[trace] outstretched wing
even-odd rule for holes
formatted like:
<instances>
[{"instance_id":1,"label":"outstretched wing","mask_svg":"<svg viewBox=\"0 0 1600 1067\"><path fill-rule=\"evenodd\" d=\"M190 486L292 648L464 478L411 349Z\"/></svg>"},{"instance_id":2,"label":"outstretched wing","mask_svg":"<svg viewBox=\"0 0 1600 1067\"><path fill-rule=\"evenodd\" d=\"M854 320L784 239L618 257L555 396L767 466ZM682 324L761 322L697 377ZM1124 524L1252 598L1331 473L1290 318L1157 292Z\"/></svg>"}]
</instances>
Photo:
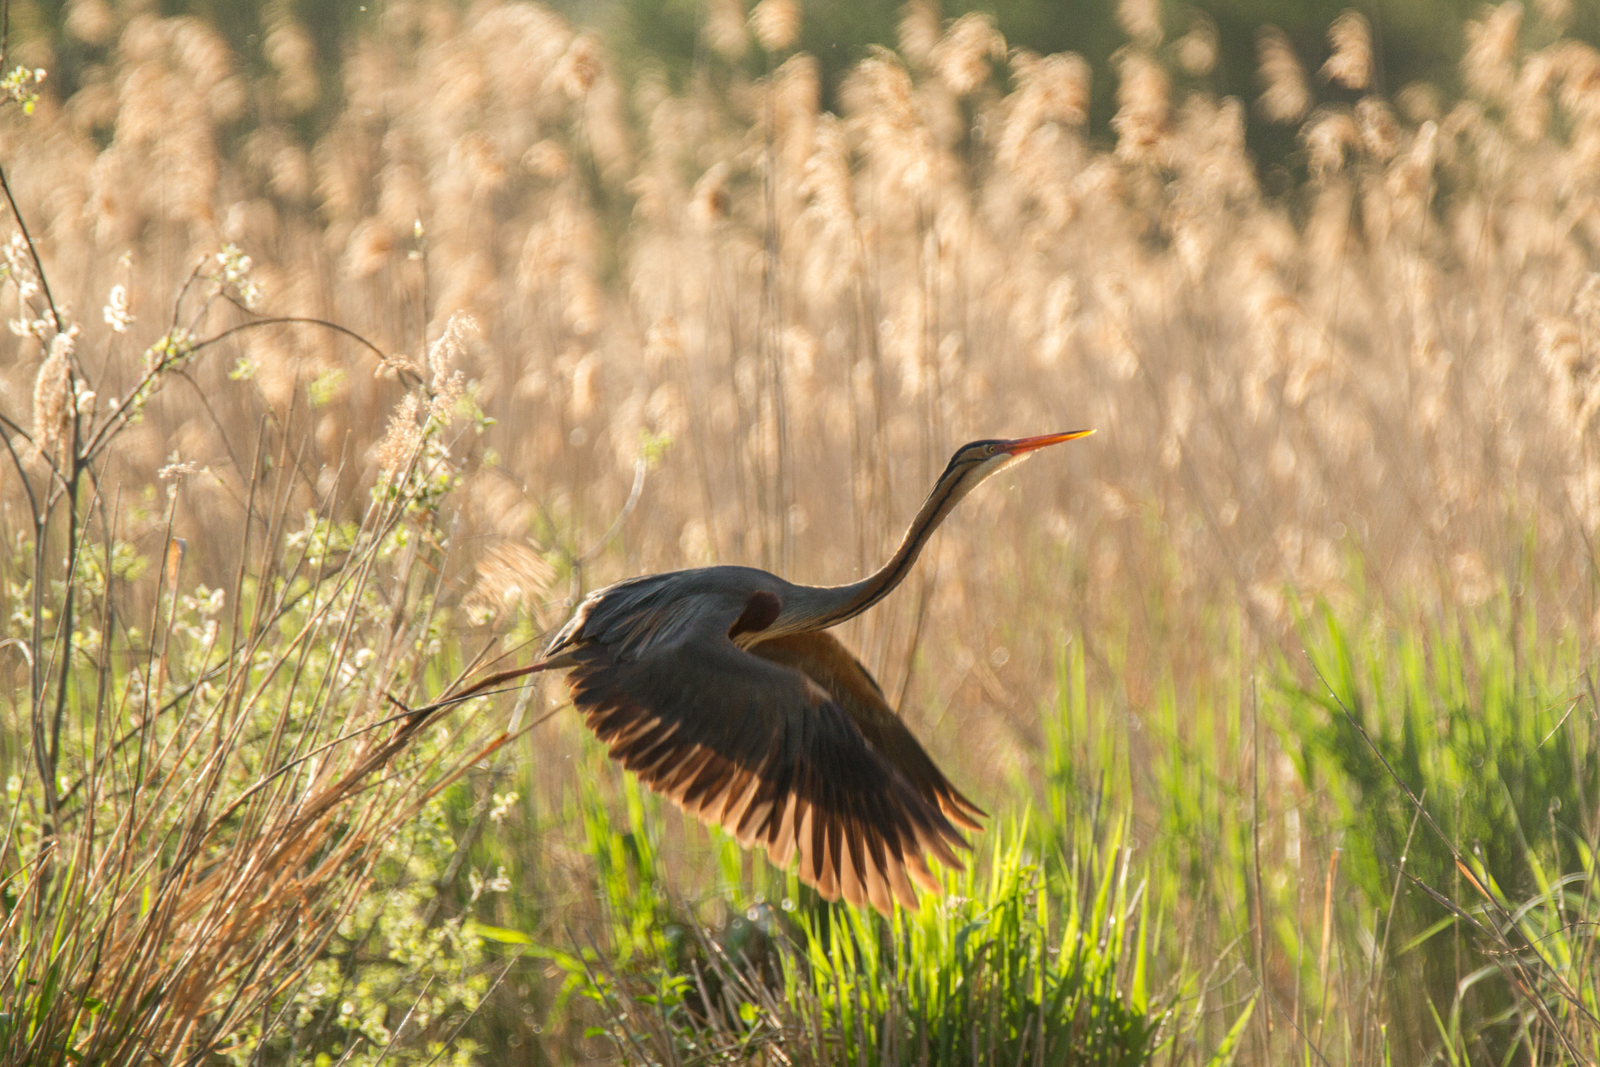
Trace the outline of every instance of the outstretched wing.
<instances>
[{"instance_id":1,"label":"outstretched wing","mask_svg":"<svg viewBox=\"0 0 1600 1067\"><path fill-rule=\"evenodd\" d=\"M855 656L829 632L814 631L763 640L749 648L758 657L797 669L819 685L848 712L869 743L893 764L929 802L935 804L956 825L975 833L983 828L977 820L988 815L960 792L947 779L886 700L880 687Z\"/></svg>"},{"instance_id":2,"label":"outstretched wing","mask_svg":"<svg viewBox=\"0 0 1600 1067\"><path fill-rule=\"evenodd\" d=\"M703 821L720 825L747 847L761 845L780 868L799 856L799 877L827 897L889 910L891 897L915 907L913 882L933 892L939 889L926 864L928 854L959 869L954 849L966 844L937 801L870 740L851 713L825 688L802 671L740 649L727 634L748 616L736 605L679 630L678 640L655 642L623 652L599 641L568 645L573 701L611 755L648 785Z\"/></svg>"}]
</instances>

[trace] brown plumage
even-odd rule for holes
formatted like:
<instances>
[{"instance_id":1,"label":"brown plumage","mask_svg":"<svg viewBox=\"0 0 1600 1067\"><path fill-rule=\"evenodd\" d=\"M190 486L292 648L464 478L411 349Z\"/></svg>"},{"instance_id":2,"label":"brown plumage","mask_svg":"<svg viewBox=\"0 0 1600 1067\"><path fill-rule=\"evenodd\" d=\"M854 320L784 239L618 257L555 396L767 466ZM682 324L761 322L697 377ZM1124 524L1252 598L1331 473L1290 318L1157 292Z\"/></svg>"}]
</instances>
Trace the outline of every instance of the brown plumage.
<instances>
[{"instance_id":1,"label":"brown plumage","mask_svg":"<svg viewBox=\"0 0 1600 1067\"><path fill-rule=\"evenodd\" d=\"M721 826L747 848L762 847L779 868L798 860L798 876L827 897L890 912L892 899L915 908L915 886L938 891L927 857L959 869L956 850L968 847L960 831L977 831L985 814L950 783L892 709L868 671L826 628L855 617L901 582L931 533L962 497L985 478L1038 448L1086 435L1082 431L1016 440L972 442L957 451L889 563L863 581L840 587L802 587L753 568L722 566L634 578L587 597L533 669L569 668L573 702L612 756L649 786L704 822Z\"/></svg>"}]
</instances>

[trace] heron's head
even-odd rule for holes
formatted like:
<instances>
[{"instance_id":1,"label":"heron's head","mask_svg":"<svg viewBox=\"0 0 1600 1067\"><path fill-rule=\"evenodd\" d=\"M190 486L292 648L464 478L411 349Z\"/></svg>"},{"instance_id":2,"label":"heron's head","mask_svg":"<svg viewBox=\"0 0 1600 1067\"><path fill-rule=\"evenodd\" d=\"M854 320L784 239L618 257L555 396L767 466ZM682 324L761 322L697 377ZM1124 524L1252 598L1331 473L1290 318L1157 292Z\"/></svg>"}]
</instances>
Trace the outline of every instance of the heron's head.
<instances>
[{"instance_id":1,"label":"heron's head","mask_svg":"<svg viewBox=\"0 0 1600 1067\"><path fill-rule=\"evenodd\" d=\"M979 440L961 446L954 454L938 483L939 488L949 486L956 500L964 496L984 480L1006 468L1020 462L1042 448L1087 436L1094 430L1075 431L1015 439Z\"/></svg>"}]
</instances>

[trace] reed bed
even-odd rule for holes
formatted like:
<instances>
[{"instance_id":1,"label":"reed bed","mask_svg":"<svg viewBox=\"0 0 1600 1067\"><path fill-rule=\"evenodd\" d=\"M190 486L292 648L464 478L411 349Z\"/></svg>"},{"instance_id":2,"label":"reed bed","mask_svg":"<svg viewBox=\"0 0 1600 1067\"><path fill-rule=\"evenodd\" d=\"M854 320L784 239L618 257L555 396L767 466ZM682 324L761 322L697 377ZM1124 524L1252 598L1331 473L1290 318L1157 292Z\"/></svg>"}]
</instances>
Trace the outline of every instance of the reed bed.
<instances>
[{"instance_id":1,"label":"reed bed","mask_svg":"<svg viewBox=\"0 0 1600 1067\"><path fill-rule=\"evenodd\" d=\"M1118 1011L1136 1003L1167 1063L1596 1061L1594 864L1600 829L1592 655L1600 619L1592 544L1600 513L1593 421L1600 408L1600 51L1563 35L1562 4L1489 7L1470 23L1455 87L1380 85L1370 27L1347 12L1316 57L1264 26L1256 100L1215 95L1216 29L1130 2L1110 87L1078 56L1011 49L989 19L908 4L896 49L871 52L835 87L794 46L804 10L790 0L710 4L691 77L645 69L624 84L601 40L531 2L373 4L333 65L287 9L273 18L259 70L207 23L94 0L72 0L59 36L14 44L0 134L8 201L0 403L9 455L0 476L7 806L4 1047L70 1058L128 1038L129 1056L369 1062L449 1054L505 1062L677 1056L689 1008L633 1044L639 983L672 977L665 929L703 947L760 898L831 914L605 773L570 715L485 752L562 702L558 686L494 696L404 735L402 714L490 658L527 652L585 590L643 570L740 561L813 583L845 582L879 562L956 443L1093 425L1099 434L975 494L898 596L844 633L965 791L1031 819L982 895L990 923L1027 867L1043 930L1108 921L1082 871L1122 870L1155 910L1139 996L1130 960L1112 961ZM1246 136L1270 126L1300 147L1264 178ZM914 1034L916 1013L897 1001L850 1033ZM782 1018L848 1031L820 998ZM955 908L872 928L891 945ZM1089 129L1091 93L1115 97L1110 131ZM1039 976L1071 948L1037 936ZM74 61L70 93L46 76L60 52ZM607 890L606 855L633 873Z\"/></svg>"}]
</instances>

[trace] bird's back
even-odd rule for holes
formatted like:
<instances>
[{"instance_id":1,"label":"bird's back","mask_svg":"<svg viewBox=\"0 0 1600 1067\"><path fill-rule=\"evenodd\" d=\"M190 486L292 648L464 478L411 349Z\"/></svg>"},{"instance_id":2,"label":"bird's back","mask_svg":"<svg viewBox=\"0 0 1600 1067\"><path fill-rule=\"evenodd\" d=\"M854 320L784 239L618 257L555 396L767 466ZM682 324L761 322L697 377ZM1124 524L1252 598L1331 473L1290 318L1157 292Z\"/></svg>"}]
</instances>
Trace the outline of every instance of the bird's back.
<instances>
[{"instance_id":1,"label":"bird's back","mask_svg":"<svg viewBox=\"0 0 1600 1067\"><path fill-rule=\"evenodd\" d=\"M613 584L589 595L545 650L547 659L578 645L592 642L608 646L621 656L634 656L653 646L675 643L708 628L719 627L725 632L736 621L754 594L767 591L782 600L791 588L790 584L764 570L741 566L723 565L640 576Z\"/></svg>"}]
</instances>

